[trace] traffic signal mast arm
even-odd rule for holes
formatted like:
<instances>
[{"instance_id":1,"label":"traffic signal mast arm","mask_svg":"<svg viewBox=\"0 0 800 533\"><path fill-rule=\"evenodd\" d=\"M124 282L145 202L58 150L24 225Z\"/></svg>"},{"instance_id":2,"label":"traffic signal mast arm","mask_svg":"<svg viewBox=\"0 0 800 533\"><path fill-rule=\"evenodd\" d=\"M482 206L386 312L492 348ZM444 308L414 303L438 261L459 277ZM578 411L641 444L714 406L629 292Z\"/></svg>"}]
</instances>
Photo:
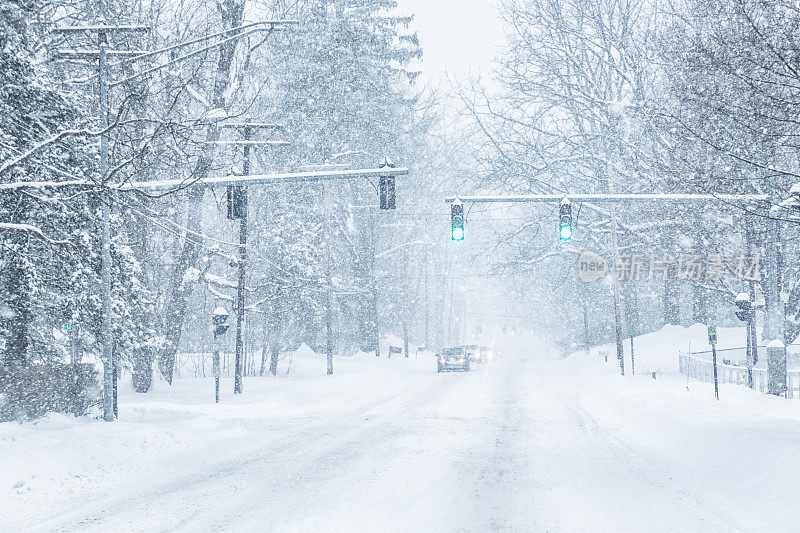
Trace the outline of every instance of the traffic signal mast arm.
<instances>
[{"instance_id":1,"label":"traffic signal mast arm","mask_svg":"<svg viewBox=\"0 0 800 533\"><path fill-rule=\"evenodd\" d=\"M607 202L611 203L629 201L666 201L707 202L712 201L732 203L742 203L761 202L769 200L769 195L755 194L751 195L709 194L653 193L654 194L558 194L536 195L516 195L468 196L448 197L444 200L448 203L453 203L457 198L464 203L470 202L475 203L522 203L526 202L539 203L559 203L565 199L571 202L591 202L598 203Z\"/></svg>"},{"instance_id":2,"label":"traffic signal mast arm","mask_svg":"<svg viewBox=\"0 0 800 533\"><path fill-rule=\"evenodd\" d=\"M723 203L740 205L762 203L762 208L769 207L769 212L765 218L766 232L765 249L766 271L764 292L766 301L764 335L769 343L767 347L768 389L771 394L781 395L786 391L786 354L783 327L785 320L784 304L780 299L780 278L778 254L778 247L780 240L779 214L781 208L797 207L800 202L800 183L791 189L792 198L776 205L774 196L759 194L740 195L722 194L693 194L671 193L635 194L574 194L463 196L444 198L450 204L471 202L476 203L558 203L564 206L563 202L585 202L589 205L600 203L621 203L628 202ZM736 304L740 306L740 312L736 315L746 319L750 317L752 309L745 309L746 305L743 301ZM566 227L562 224L567 220L563 218L561 228Z\"/></svg>"},{"instance_id":3,"label":"traffic signal mast arm","mask_svg":"<svg viewBox=\"0 0 800 533\"><path fill-rule=\"evenodd\" d=\"M388 175L395 176L404 176L409 174L409 168L382 168L374 169L336 170L253 175L232 175L195 180L179 179L131 183L115 187L119 190L129 191L133 190L148 191L172 191L197 186L262 185L304 182L375 178Z\"/></svg>"}]
</instances>

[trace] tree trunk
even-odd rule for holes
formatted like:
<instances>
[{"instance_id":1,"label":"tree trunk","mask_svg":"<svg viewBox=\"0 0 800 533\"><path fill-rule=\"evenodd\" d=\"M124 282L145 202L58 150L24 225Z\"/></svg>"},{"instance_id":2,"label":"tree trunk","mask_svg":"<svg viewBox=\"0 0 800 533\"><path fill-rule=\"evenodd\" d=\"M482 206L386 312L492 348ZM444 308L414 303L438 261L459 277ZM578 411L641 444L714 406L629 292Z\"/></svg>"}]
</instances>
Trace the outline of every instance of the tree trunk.
<instances>
[{"instance_id":1,"label":"tree trunk","mask_svg":"<svg viewBox=\"0 0 800 533\"><path fill-rule=\"evenodd\" d=\"M408 324L408 320L403 320L402 325L403 329L404 345L404 349L405 357L408 358L409 356L409 337L408 330L409 332Z\"/></svg>"},{"instance_id":2,"label":"tree trunk","mask_svg":"<svg viewBox=\"0 0 800 533\"><path fill-rule=\"evenodd\" d=\"M192 282L183 283L187 270L196 266L204 239L198 235L201 229L202 215L201 204L204 194L204 188L188 188L186 196L187 219L184 225L187 229L185 241L179 257L170 275L170 292L165 311L165 346L159 358L159 368L168 383L172 383L175 359L179 346L187 305L193 290ZM230 72L237 42L234 40L220 47L214 84L213 107L223 109L228 108L224 95L231 82ZM229 29L241 26L245 1L224 0L217 3L221 12L223 29ZM199 158L192 174L192 180L207 178L212 165L212 158L205 152ZM206 141L219 141L220 129L216 124L210 124L206 132Z\"/></svg>"},{"instance_id":3,"label":"tree trunk","mask_svg":"<svg viewBox=\"0 0 800 533\"><path fill-rule=\"evenodd\" d=\"M694 282L692 285L692 307L693 323L706 324L709 322L708 304L708 293L704 288Z\"/></svg>"},{"instance_id":4,"label":"tree trunk","mask_svg":"<svg viewBox=\"0 0 800 533\"><path fill-rule=\"evenodd\" d=\"M139 393L147 393L152 385L153 373L153 351L149 348L141 348L134 351L132 362L132 372L131 379L134 390Z\"/></svg>"},{"instance_id":5,"label":"tree trunk","mask_svg":"<svg viewBox=\"0 0 800 533\"><path fill-rule=\"evenodd\" d=\"M679 322L679 303L678 284L675 279L676 269L674 266L670 266L666 273L664 282L663 315L663 319L664 325L677 325Z\"/></svg>"},{"instance_id":6,"label":"tree trunk","mask_svg":"<svg viewBox=\"0 0 800 533\"><path fill-rule=\"evenodd\" d=\"M585 285L582 290L583 300L582 304L583 318L583 325L584 347L588 354L591 346L591 339L589 327L588 309L589 301L588 292Z\"/></svg>"},{"instance_id":7,"label":"tree trunk","mask_svg":"<svg viewBox=\"0 0 800 533\"><path fill-rule=\"evenodd\" d=\"M625 319L628 332L632 329L636 334L640 334L638 319L638 294L636 288L636 282L632 280L628 280L622 285L623 289L623 298L625 309Z\"/></svg>"},{"instance_id":8,"label":"tree trunk","mask_svg":"<svg viewBox=\"0 0 800 533\"><path fill-rule=\"evenodd\" d=\"M26 365L30 363L28 354L29 338L28 330L32 320L31 303L30 296L31 288L30 277L26 270L22 256L27 247L19 245L7 253L4 276L5 280L4 295L5 305L8 312L2 314L2 326L4 336L3 365Z\"/></svg>"},{"instance_id":9,"label":"tree trunk","mask_svg":"<svg viewBox=\"0 0 800 533\"><path fill-rule=\"evenodd\" d=\"M266 310L263 315L262 324L262 336L261 343L262 341L261 362L259 375L264 377L267 349L267 338L266 333L267 315Z\"/></svg>"},{"instance_id":10,"label":"tree trunk","mask_svg":"<svg viewBox=\"0 0 800 533\"><path fill-rule=\"evenodd\" d=\"M429 286L429 268L430 270L429 262L430 256L428 247L425 251L425 257L423 265L424 271L423 270L424 282L423 286L424 296L424 307L425 311L424 320L424 334L425 350L429 349L430 343L430 309Z\"/></svg>"},{"instance_id":11,"label":"tree trunk","mask_svg":"<svg viewBox=\"0 0 800 533\"><path fill-rule=\"evenodd\" d=\"M280 351L278 346L276 344L271 347L270 368L270 373L274 376L278 375L277 374L278 363Z\"/></svg>"},{"instance_id":12,"label":"tree trunk","mask_svg":"<svg viewBox=\"0 0 800 533\"><path fill-rule=\"evenodd\" d=\"M709 311L708 307L709 299L709 295L708 290L701 286L698 280L692 283L692 322L700 324L709 324ZM702 256L704 248L701 241L697 240L694 250L695 255Z\"/></svg>"}]
</instances>

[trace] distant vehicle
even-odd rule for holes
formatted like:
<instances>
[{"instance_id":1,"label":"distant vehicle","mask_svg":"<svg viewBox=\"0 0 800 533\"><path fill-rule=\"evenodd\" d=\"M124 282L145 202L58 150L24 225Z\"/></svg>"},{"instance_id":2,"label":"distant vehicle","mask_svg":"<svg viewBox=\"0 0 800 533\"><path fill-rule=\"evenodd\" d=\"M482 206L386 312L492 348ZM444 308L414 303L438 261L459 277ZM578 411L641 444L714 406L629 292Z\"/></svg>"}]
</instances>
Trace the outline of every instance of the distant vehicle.
<instances>
[{"instance_id":1,"label":"distant vehicle","mask_svg":"<svg viewBox=\"0 0 800 533\"><path fill-rule=\"evenodd\" d=\"M493 361L499 359L497 352L493 348L486 346L481 346L480 351L482 360L487 361Z\"/></svg>"},{"instance_id":2,"label":"distant vehicle","mask_svg":"<svg viewBox=\"0 0 800 533\"><path fill-rule=\"evenodd\" d=\"M437 369L439 373L447 371L470 371L470 360L465 351L464 347L451 347L442 350L437 359Z\"/></svg>"},{"instance_id":3,"label":"distant vehicle","mask_svg":"<svg viewBox=\"0 0 800 533\"><path fill-rule=\"evenodd\" d=\"M479 345L468 345L464 347L464 348L470 361L477 363L484 362L483 356L480 349Z\"/></svg>"}]
</instances>

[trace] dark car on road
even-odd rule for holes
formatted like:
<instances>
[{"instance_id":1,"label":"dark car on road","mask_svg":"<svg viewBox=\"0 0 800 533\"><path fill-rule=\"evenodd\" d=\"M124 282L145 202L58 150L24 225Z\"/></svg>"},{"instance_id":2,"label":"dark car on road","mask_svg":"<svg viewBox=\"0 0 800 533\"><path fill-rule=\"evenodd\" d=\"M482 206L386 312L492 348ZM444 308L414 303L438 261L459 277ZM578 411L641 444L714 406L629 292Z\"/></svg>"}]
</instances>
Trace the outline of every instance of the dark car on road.
<instances>
[{"instance_id":1,"label":"dark car on road","mask_svg":"<svg viewBox=\"0 0 800 533\"><path fill-rule=\"evenodd\" d=\"M470 361L468 356L464 347L453 347L444 349L438 356L437 361L437 366L438 372L453 371L470 371Z\"/></svg>"}]
</instances>

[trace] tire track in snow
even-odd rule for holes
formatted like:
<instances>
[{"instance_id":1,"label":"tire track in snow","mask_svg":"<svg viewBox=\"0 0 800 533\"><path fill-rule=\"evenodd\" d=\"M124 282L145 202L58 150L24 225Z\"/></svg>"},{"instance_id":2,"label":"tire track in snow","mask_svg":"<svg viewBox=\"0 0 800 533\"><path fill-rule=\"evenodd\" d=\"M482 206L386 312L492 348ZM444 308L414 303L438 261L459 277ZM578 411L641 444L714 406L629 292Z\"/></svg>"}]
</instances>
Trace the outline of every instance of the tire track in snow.
<instances>
[{"instance_id":1,"label":"tire track in snow","mask_svg":"<svg viewBox=\"0 0 800 533\"><path fill-rule=\"evenodd\" d=\"M238 486L253 482L252 475L257 469L261 475L274 476L276 472L275 464L297 465L293 462L299 450L304 452L303 461L314 461L329 454L331 450L357 440L364 431L364 423L376 416L376 411L414 396L426 397L419 391L441 386L435 375L423 379L405 391L361 405L344 420L327 421L323 416L317 417L307 426L293 429L276 439L274 435L257 443L250 443L229 454L223 459L177 474L171 474L169 480L156 482L156 486L115 497L100 500L50 519L24 531L45 531L98 529L103 530L140 529L142 524L147 524L144 529L164 531L202 522L206 516L225 515L231 507L237 507L236 500L260 491L260 487L252 488L243 493ZM371 422L372 426L392 419L396 414L389 413ZM227 499L217 502L221 496L232 492L238 495L232 502ZM280 426L268 424L266 430L280 431ZM152 517L157 513L161 518L156 524ZM350 427L341 429L343 421ZM203 503L203 508L198 510L197 503ZM206 521L205 528L213 521Z\"/></svg>"}]
</instances>

